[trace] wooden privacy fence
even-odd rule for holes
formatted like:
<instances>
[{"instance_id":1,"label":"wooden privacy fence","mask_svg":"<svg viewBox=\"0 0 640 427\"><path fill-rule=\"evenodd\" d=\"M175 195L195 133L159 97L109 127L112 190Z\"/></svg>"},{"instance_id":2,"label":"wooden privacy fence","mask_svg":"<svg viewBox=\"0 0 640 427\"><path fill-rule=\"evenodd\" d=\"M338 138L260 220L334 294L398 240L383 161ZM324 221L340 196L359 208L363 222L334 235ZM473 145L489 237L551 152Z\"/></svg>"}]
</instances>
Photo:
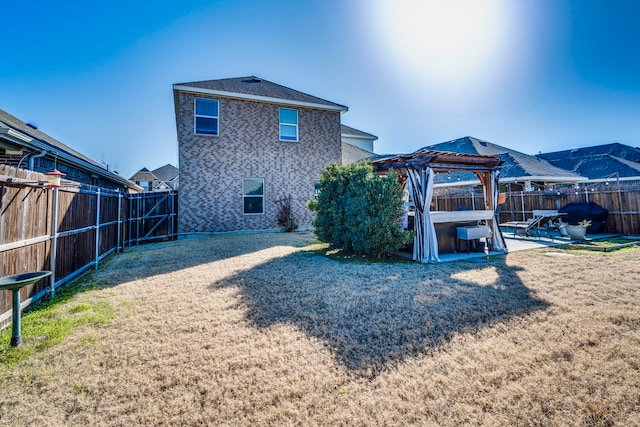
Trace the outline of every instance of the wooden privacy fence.
<instances>
[{"instance_id":1,"label":"wooden privacy fence","mask_svg":"<svg viewBox=\"0 0 640 427\"><path fill-rule=\"evenodd\" d=\"M575 189L564 189L552 192L533 191L529 192L516 192L506 193L506 202L500 205L500 222L517 221L525 221L532 216L532 210L556 210L572 202L593 202L610 211L607 220L607 229L609 233L632 234L640 234L640 186L609 186L604 185L596 187ZM441 194L434 197L436 210L482 209L484 205L484 197L482 193L469 190L468 194L462 194L458 192L454 195Z\"/></svg>"},{"instance_id":2,"label":"wooden privacy fence","mask_svg":"<svg viewBox=\"0 0 640 427\"><path fill-rule=\"evenodd\" d=\"M55 289L68 283L90 268L97 268L100 261L112 253L122 250L124 246L138 244L159 239L173 239L177 237L176 192L128 194L96 188L77 188L65 187L54 189L43 188L42 183L45 179L42 174L0 165L0 276L43 270L52 270L51 276L21 290L21 304L23 308L46 295L53 295ZM12 300L10 291L2 290L0 294L0 329L11 321Z\"/></svg>"}]
</instances>

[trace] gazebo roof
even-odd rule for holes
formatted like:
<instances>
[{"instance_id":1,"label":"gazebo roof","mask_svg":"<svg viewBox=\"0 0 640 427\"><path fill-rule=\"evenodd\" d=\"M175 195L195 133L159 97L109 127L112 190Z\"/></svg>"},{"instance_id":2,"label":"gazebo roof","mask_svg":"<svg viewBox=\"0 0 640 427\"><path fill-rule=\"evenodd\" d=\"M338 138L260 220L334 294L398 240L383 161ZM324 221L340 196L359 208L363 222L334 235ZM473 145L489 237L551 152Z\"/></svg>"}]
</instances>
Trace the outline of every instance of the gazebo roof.
<instances>
[{"instance_id":1,"label":"gazebo roof","mask_svg":"<svg viewBox=\"0 0 640 427\"><path fill-rule=\"evenodd\" d=\"M380 155L369 159L376 170L381 171L393 168L398 169L408 168L423 169L427 167L431 168L435 171L450 171L457 170L480 171L488 171L498 169L504 162L499 156L493 156L434 151L423 148L414 152L409 154L387 155Z\"/></svg>"}]
</instances>

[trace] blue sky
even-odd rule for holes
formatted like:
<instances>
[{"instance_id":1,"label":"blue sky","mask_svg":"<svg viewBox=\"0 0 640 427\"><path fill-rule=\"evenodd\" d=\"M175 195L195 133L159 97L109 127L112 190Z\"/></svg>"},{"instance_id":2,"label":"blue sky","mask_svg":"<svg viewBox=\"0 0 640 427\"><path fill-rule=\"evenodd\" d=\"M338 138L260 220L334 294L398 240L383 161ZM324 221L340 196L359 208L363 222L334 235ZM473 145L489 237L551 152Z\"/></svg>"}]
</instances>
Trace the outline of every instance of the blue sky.
<instances>
[{"instance_id":1,"label":"blue sky","mask_svg":"<svg viewBox=\"0 0 640 427\"><path fill-rule=\"evenodd\" d=\"M640 13L640 1L545 0L400 0L212 1L196 0L166 1L54 2L9 0L3 3L3 60L0 69L0 107L99 162L106 163L128 177L142 167L154 169L168 163L177 164L177 146L171 87L173 83L253 75L350 107L341 119L345 124L378 135L377 153L403 152L469 135L531 154L612 142L640 146L640 29L636 21Z\"/></svg>"}]
</instances>

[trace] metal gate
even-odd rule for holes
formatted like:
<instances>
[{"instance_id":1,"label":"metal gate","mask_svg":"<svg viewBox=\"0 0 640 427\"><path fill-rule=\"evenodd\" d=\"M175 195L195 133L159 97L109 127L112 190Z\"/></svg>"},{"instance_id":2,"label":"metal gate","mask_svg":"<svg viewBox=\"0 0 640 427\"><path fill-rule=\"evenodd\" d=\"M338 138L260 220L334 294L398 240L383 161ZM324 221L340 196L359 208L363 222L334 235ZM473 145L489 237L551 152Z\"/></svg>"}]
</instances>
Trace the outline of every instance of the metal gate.
<instances>
[{"instance_id":1,"label":"metal gate","mask_svg":"<svg viewBox=\"0 0 640 427\"><path fill-rule=\"evenodd\" d=\"M158 240L174 240L177 236L177 191L168 191L166 192L155 192L132 194L127 196L129 207L126 245L133 245Z\"/></svg>"}]
</instances>

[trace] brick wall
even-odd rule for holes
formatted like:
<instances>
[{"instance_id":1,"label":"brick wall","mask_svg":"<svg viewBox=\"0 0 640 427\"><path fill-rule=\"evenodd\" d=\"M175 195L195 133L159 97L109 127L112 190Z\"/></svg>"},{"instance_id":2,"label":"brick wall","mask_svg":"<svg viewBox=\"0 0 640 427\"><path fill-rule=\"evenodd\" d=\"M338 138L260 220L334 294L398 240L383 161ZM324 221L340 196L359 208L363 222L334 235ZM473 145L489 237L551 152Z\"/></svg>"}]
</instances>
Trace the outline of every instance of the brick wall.
<instances>
[{"instance_id":1,"label":"brick wall","mask_svg":"<svg viewBox=\"0 0 640 427\"><path fill-rule=\"evenodd\" d=\"M306 202L314 197L314 181L318 179L329 163L341 161L340 112L298 107L299 142L279 141L279 105L274 104L202 95L196 97L217 99L219 103L219 136L194 135L194 94L177 92L178 112L177 128L179 147L180 187L179 196L179 233L260 230L278 228L276 218L278 209L276 200L291 194L294 204L294 214L301 228L310 226L313 220L313 213L306 208ZM261 215L243 215L243 178L264 178L265 213Z\"/></svg>"},{"instance_id":2,"label":"brick wall","mask_svg":"<svg viewBox=\"0 0 640 427\"><path fill-rule=\"evenodd\" d=\"M342 142L342 165L346 165L366 158L374 155L374 153L355 146L348 143Z\"/></svg>"}]
</instances>

